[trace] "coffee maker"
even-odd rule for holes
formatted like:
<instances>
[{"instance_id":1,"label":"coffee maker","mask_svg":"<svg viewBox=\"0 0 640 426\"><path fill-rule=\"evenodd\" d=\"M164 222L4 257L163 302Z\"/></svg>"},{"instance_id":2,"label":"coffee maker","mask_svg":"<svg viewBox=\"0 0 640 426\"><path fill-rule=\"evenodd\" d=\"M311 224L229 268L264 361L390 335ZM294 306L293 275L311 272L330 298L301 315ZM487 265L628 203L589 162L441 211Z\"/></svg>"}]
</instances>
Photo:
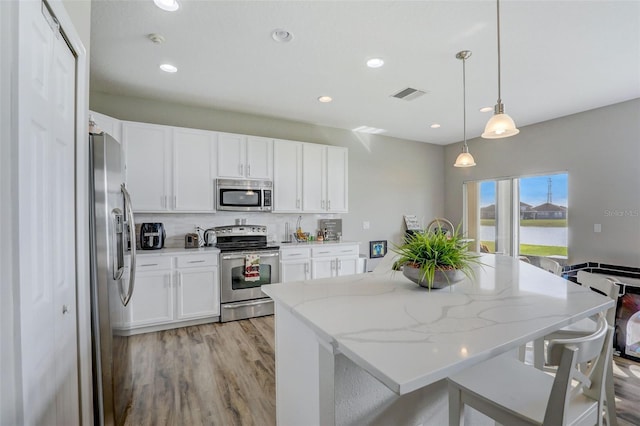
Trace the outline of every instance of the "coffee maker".
<instances>
[{"instance_id":1,"label":"coffee maker","mask_svg":"<svg viewBox=\"0 0 640 426\"><path fill-rule=\"evenodd\" d=\"M143 250L152 250L161 249L164 247L164 243L166 236L164 227L162 223L142 223L140 229L140 248Z\"/></svg>"}]
</instances>

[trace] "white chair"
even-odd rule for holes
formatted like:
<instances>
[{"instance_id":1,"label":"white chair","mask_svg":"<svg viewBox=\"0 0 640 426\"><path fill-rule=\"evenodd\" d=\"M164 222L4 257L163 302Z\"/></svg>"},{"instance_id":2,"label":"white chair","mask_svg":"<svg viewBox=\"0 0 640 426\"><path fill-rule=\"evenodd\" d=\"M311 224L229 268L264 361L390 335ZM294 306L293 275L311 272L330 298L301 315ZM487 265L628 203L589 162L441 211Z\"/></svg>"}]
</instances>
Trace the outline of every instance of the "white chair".
<instances>
[{"instance_id":1,"label":"white chair","mask_svg":"<svg viewBox=\"0 0 640 426\"><path fill-rule=\"evenodd\" d=\"M544 342L554 339L568 339L586 336L594 332L596 328L596 321L591 318L587 318L548 335L534 342L534 352L533 354L534 366L539 369L545 369L544 348ZM578 271L577 280L581 285L608 297L616 301L619 295L619 288L615 281L606 277L584 271ZM615 397L612 367L612 363L607 364L606 391L606 399L607 421L608 425L613 426L616 424L615 410ZM614 325L615 319L616 304L605 312L605 318L610 325Z\"/></svg>"},{"instance_id":2,"label":"white chair","mask_svg":"<svg viewBox=\"0 0 640 426\"><path fill-rule=\"evenodd\" d=\"M463 414L464 406L468 405L504 425L602 425L603 396L606 365L611 362L613 329L607 323L602 313L598 319L596 331L591 335L574 339L564 339L554 340L549 343L547 352L550 364L559 366L555 377L525 364L512 357L503 356L494 358L449 377L449 426L459 426ZM589 367L583 372L578 370L577 365L588 363Z\"/></svg>"},{"instance_id":3,"label":"white chair","mask_svg":"<svg viewBox=\"0 0 640 426\"><path fill-rule=\"evenodd\" d=\"M539 264L540 268L547 270L547 271L559 276L562 275L562 266L556 261L549 258L543 257L542 256L539 260Z\"/></svg>"}]
</instances>

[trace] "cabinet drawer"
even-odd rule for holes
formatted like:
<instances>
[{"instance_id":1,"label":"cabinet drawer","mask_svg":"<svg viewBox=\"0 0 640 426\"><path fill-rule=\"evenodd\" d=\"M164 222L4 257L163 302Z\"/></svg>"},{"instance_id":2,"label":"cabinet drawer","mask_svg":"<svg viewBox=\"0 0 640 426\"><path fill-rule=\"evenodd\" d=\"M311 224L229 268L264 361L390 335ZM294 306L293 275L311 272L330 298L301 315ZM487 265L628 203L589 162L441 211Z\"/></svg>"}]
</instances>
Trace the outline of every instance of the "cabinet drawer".
<instances>
[{"instance_id":1,"label":"cabinet drawer","mask_svg":"<svg viewBox=\"0 0 640 426\"><path fill-rule=\"evenodd\" d=\"M324 247L312 248L312 257L322 257L333 256L333 257L358 255L359 249L357 245L352 245L348 246L338 246Z\"/></svg>"},{"instance_id":2,"label":"cabinet drawer","mask_svg":"<svg viewBox=\"0 0 640 426\"><path fill-rule=\"evenodd\" d=\"M218 266L218 255L214 254L191 254L189 255L176 256L177 262L177 268L199 267L210 266Z\"/></svg>"},{"instance_id":3,"label":"cabinet drawer","mask_svg":"<svg viewBox=\"0 0 640 426\"><path fill-rule=\"evenodd\" d=\"M136 261L136 271L158 270L167 269L171 269L171 264L172 256L156 256L138 255Z\"/></svg>"},{"instance_id":4,"label":"cabinet drawer","mask_svg":"<svg viewBox=\"0 0 640 426\"><path fill-rule=\"evenodd\" d=\"M297 248L295 249L285 249L281 250L281 261L287 260L304 259L310 257L310 248Z\"/></svg>"}]
</instances>

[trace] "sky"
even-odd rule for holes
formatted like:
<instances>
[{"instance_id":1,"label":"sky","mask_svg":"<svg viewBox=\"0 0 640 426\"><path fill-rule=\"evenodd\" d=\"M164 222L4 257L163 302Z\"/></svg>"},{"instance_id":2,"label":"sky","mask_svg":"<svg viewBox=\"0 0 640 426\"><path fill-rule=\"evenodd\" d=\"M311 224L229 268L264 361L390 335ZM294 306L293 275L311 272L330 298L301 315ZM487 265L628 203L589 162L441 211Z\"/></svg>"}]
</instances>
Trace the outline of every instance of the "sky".
<instances>
[{"instance_id":1,"label":"sky","mask_svg":"<svg viewBox=\"0 0 640 426\"><path fill-rule=\"evenodd\" d=\"M558 205L568 207L567 193L568 193L567 173L559 174L539 176L527 177L520 178L520 201L532 205L534 207L547 202L548 186L548 178L552 178L552 203ZM481 206L483 207L488 205L495 204L495 181L486 181L481 183Z\"/></svg>"}]
</instances>

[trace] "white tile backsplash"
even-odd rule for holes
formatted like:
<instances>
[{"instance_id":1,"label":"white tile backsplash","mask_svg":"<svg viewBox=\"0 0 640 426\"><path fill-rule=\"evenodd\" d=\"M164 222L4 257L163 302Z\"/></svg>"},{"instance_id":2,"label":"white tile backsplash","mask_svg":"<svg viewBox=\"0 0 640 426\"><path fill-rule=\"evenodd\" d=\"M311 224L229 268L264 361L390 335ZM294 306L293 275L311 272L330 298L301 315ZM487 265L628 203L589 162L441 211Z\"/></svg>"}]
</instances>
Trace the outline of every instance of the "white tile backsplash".
<instances>
[{"instance_id":1,"label":"white tile backsplash","mask_svg":"<svg viewBox=\"0 0 640 426\"><path fill-rule=\"evenodd\" d=\"M152 214L148 213L135 213L135 223L152 222L160 222L164 224L166 235L165 247L172 248L184 247L184 234L195 232L195 226L205 229L218 226L233 225L236 219L246 219L247 225L258 225L267 226L268 237L269 241L282 242L285 238L285 223L289 223L290 230L294 232L299 217L302 216L301 227L304 232L315 233L318 229L318 219L337 219L341 216L337 214L297 214L263 213L222 212L207 214L165 213ZM343 230L343 236L348 237L347 230Z\"/></svg>"}]
</instances>

